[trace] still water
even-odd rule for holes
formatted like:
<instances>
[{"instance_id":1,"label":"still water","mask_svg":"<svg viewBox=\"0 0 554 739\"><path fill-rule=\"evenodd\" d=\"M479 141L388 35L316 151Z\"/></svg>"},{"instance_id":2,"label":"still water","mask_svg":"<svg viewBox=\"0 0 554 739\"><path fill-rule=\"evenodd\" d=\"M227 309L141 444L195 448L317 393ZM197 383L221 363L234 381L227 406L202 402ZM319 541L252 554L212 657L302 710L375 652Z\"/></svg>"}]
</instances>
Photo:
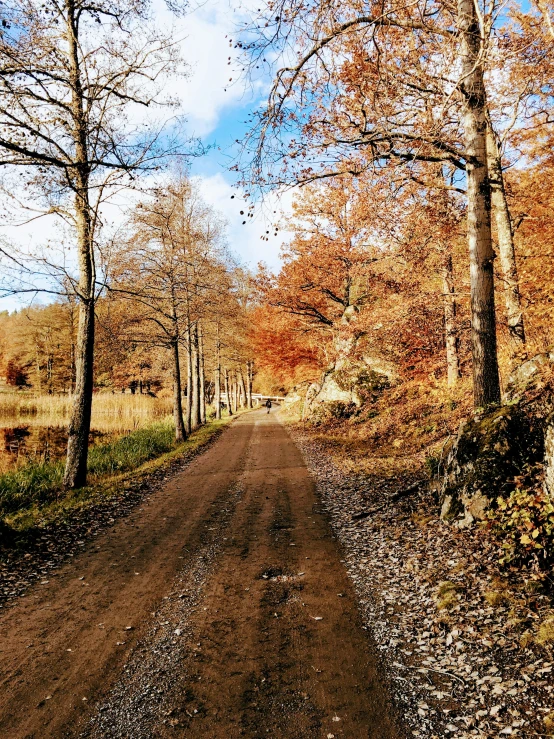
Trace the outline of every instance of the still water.
<instances>
[{"instance_id":1,"label":"still water","mask_svg":"<svg viewBox=\"0 0 554 739\"><path fill-rule=\"evenodd\" d=\"M26 421L15 425L0 427L0 473L8 470L30 461L44 462L62 458L65 454L67 442L67 426L46 426ZM93 430L91 434L91 444L110 437L114 434Z\"/></svg>"}]
</instances>

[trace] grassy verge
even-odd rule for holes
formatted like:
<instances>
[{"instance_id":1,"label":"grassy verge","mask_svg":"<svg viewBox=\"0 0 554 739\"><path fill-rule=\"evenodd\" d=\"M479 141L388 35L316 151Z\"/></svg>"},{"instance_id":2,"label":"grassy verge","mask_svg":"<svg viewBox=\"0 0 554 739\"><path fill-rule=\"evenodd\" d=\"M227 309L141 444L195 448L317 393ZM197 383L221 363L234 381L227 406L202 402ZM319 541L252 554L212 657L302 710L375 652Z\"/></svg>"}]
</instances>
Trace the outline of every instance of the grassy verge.
<instances>
[{"instance_id":1,"label":"grassy verge","mask_svg":"<svg viewBox=\"0 0 554 739\"><path fill-rule=\"evenodd\" d=\"M197 430L182 444L175 445L173 425L167 422L158 423L131 433L106 444L100 444L91 448L89 455L89 485L81 490L62 492L63 460L40 464L30 464L0 476L0 524L3 520L11 528L22 532L65 516L72 509L86 507L107 498L113 497L130 485L176 459L191 456L208 443L214 436L230 419L226 418L220 421L213 421Z\"/></svg>"}]
</instances>

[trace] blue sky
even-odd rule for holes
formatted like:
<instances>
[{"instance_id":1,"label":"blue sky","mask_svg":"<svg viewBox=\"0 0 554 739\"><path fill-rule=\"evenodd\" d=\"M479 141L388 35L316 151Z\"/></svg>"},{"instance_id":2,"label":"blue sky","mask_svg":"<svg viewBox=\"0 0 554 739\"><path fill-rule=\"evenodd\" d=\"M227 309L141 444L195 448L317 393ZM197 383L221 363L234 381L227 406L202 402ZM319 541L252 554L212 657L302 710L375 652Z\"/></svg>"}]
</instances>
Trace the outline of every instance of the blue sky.
<instances>
[{"instance_id":1,"label":"blue sky","mask_svg":"<svg viewBox=\"0 0 554 739\"><path fill-rule=\"evenodd\" d=\"M234 53L229 45L229 37L235 37L240 19L244 18L246 3L232 4L236 0L207 0L184 18L176 18L167 12L164 0L153 0L156 22L163 28L171 27L175 36L181 40L182 56L189 66L188 79L176 78L167 81L167 90L181 100L181 113L186 116L188 133L199 138L211 147L204 157L194 159L191 165L191 173L199 179L201 190L206 200L224 216L228 225L228 239L231 249L246 266L255 267L260 260L274 268L279 265L280 240L271 236L269 243L260 239L275 219L274 210L289 210L291 197L287 195L281 205L275 198L256 210L256 216L242 225L240 192L234 189L235 175L228 170L236 153L236 139L241 140L245 133L247 116L252 107L259 105L263 97L263 88L253 91L241 80L235 58L228 65L228 57ZM30 248L49 239L56 241L56 227L53 220L40 219L32 224L16 228L0 223L0 237ZM21 308L22 302L15 298L0 299L0 310ZM48 302L46 298L39 298L39 302Z\"/></svg>"}]
</instances>

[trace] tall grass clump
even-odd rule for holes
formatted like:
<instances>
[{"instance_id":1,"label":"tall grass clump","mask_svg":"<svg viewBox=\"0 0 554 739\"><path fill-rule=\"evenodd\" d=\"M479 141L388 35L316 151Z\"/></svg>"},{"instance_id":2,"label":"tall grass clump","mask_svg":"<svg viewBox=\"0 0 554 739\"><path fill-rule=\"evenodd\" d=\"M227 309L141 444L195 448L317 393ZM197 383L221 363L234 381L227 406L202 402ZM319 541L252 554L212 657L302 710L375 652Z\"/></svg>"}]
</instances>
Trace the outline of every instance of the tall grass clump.
<instances>
[{"instance_id":1,"label":"tall grass clump","mask_svg":"<svg viewBox=\"0 0 554 739\"><path fill-rule=\"evenodd\" d=\"M96 445L89 450L88 467L89 473L94 476L102 476L131 470L140 466L146 462L171 450L175 445L175 430L172 422L160 422L118 438L109 443Z\"/></svg>"},{"instance_id":2,"label":"tall grass clump","mask_svg":"<svg viewBox=\"0 0 554 739\"><path fill-rule=\"evenodd\" d=\"M132 432L109 443L95 445L89 450L88 469L93 480L107 476L136 469L146 462L175 448L173 424L166 421ZM62 494L62 488L64 464L63 460L47 462L31 462L23 466L0 475L0 518L18 511L58 500Z\"/></svg>"}]
</instances>

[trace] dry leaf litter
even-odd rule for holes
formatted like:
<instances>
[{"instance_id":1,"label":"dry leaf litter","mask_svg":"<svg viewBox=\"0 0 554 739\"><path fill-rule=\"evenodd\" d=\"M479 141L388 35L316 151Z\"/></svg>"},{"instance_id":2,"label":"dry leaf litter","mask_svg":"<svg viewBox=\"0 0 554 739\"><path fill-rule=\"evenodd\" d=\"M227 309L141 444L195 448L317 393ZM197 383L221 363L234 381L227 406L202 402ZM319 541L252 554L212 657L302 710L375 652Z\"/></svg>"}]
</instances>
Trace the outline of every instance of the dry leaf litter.
<instances>
[{"instance_id":1,"label":"dry leaf litter","mask_svg":"<svg viewBox=\"0 0 554 739\"><path fill-rule=\"evenodd\" d=\"M425 492L390 503L386 498L418 480L415 474L386 479L347 472L322 444L312 439L306 429L290 428L316 481L321 498L342 547L348 573L355 586L366 629L372 633L393 687L394 695L414 737L469 739L475 737L504 739L508 736L554 736L554 692L552 644L538 644L535 638L553 614L551 601L547 596L525 591L524 577L513 576L509 583L498 565L498 549L479 531L461 531L438 520L435 502ZM352 517L384 506L381 510L359 521Z\"/></svg>"}]
</instances>

